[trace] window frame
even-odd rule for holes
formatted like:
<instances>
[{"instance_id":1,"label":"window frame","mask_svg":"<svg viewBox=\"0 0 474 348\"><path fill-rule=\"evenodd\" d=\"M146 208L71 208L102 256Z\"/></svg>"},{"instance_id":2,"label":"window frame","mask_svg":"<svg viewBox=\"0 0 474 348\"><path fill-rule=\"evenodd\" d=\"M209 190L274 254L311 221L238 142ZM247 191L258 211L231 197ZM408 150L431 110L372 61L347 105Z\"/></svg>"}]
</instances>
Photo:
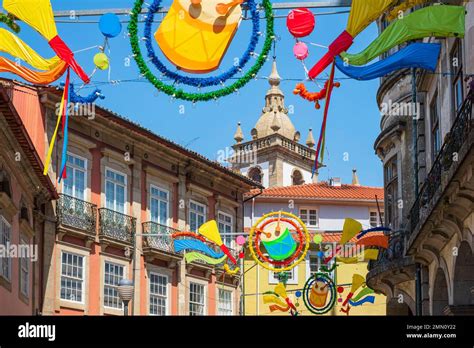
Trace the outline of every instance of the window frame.
<instances>
[{"instance_id":1,"label":"window frame","mask_svg":"<svg viewBox=\"0 0 474 348\"><path fill-rule=\"evenodd\" d=\"M119 299L120 307L115 307L107 306L105 303L105 289L107 286L110 287L118 287L118 285L114 285L106 284L105 278L106 274L106 265L107 263L112 265L116 267L122 267L123 269L123 276L126 277L127 273L127 269L126 265L115 262L108 259L105 259L103 263L104 268L103 269L103 282L102 291L103 299L102 304L105 310L114 311L121 311L124 309L123 302L120 298L120 296L118 297Z\"/></svg>"},{"instance_id":2,"label":"window frame","mask_svg":"<svg viewBox=\"0 0 474 348\"><path fill-rule=\"evenodd\" d=\"M30 279L31 261L29 257L20 257L19 260L19 287L20 295L25 297L27 299L31 298L30 297L30 291L31 281ZM23 292L23 277L24 267L23 263L26 259L27 270L26 268L26 292L27 293ZM20 237L20 244L23 245L28 245L31 243L26 238L22 237Z\"/></svg>"},{"instance_id":3,"label":"window frame","mask_svg":"<svg viewBox=\"0 0 474 348\"><path fill-rule=\"evenodd\" d=\"M217 289L217 315L222 316L233 316L234 314L234 291L230 289L220 287L218 288ZM230 293L230 314L222 314L220 313L221 309L220 305L221 303L221 291L224 292ZM227 310L229 309L224 309Z\"/></svg>"},{"instance_id":4,"label":"window frame","mask_svg":"<svg viewBox=\"0 0 474 348\"><path fill-rule=\"evenodd\" d=\"M73 170L74 175L73 182L73 189L71 197L78 199L84 200L88 200L87 199L88 177L88 162L87 158L84 157L71 152L67 152L67 155L70 156L75 157L79 159L84 161L84 168L79 167L74 164L68 164L68 162L66 162L66 167L68 166L72 168ZM75 196L75 191L76 193L75 186L76 188L75 178L75 174L76 170L85 172L84 173L84 183L83 198L79 198ZM61 189L63 194L67 194L65 192L65 182L63 179Z\"/></svg>"},{"instance_id":5,"label":"window frame","mask_svg":"<svg viewBox=\"0 0 474 348\"><path fill-rule=\"evenodd\" d=\"M59 297L60 301L65 301L74 304L81 305L85 305L86 301L86 288L87 290L86 281L86 270L87 272L86 264L87 260L85 255L84 255L67 250L61 250L60 255L60 262L59 285ZM62 270L63 262L62 260L65 253L82 258L82 271L83 269L82 276L82 288L81 286L82 297L81 301L74 301L69 299L65 299L61 297L61 293L62 287L61 285L63 274ZM72 278L68 276L64 277Z\"/></svg>"},{"instance_id":6,"label":"window frame","mask_svg":"<svg viewBox=\"0 0 474 348\"><path fill-rule=\"evenodd\" d=\"M430 105L430 134L431 142L430 146L431 150L431 158L434 163L440 151L442 146L441 135L441 128L439 116L440 115L439 111L438 92L436 91L431 100Z\"/></svg>"},{"instance_id":7,"label":"window frame","mask_svg":"<svg viewBox=\"0 0 474 348\"><path fill-rule=\"evenodd\" d=\"M200 305L204 306L203 307L203 312L202 316L206 316L207 314L207 291L206 284L197 281L193 279L189 281L188 294L188 315L191 316L201 316L199 315L192 315L191 312L191 304ZM191 302L191 291L192 285L196 285L202 287L203 289L203 295L202 293L203 300L203 304L198 303L194 302Z\"/></svg>"},{"instance_id":8,"label":"window frame","mask_svg":"<svg viewBox=\"0 0 474 348\"><path fill-rule=\"evenodd\" d=\"M151 288L152 284L151 280L152 276L152 275L165 278L166 282L166 286L165 309L165 316L171 315L170 314L170 280L169 282L170 277L167 274L161 273L157 271L149 271L148 274L148 299L147 297L148 303L147 309L148 311L148 315L153 316L161 316L158 314L152 314L151 311L151 303L152 305L151 298L153 296L160 297L161 295L152 294Z\"/></svg>"},{"instance_id":9,"label":"window frame","mask_svg":"<svg viewBox=\"0 0 474 348\"><path fill-rule=\"evenodd\" d=\"M104 192L105 204L105 208L121 214L127 214L128 198L127 196L128 192L128 181L127 174L111 168L109 167L105 167L104 178ZM124 210L125 211L121 212L117 210L116 189L116 185L122 185L122 184L115 181L116 180L113 181L114 185L114 208L111 208L107 207L107 181L111 179L107 179L107 173L108 171L112 172L112 173L120 175L124 177Z\"/></svg>"},{"instance_id":10,"label":"window frame","mask_svg":"<svg viewBox=\"0 0 474 348\"><path fill-rule=\"evenodd\" d=\"M294 266L291 270L285 272L291 272L292 276L291 280L290 277L287 282L288 285L298 285L298 275L299 265ZM268 279L268 283L271 284L277 284L280 282L279 281L276 277L277 274L282 273L282 272L277 273L269 270L268 273L269 278ZM277 268L279 267L274 267Z\"/></svg>"},{"instance_id":11,"label":"window frame","mask_svg":"<svg viewBox=\"0 0 474 348\"><path fill-rule=\"evenodd\" d=\"M463 104L465 96L464 77L463 69L464 65L463 54L463 44L460 39L456 39L455 43L454 43L449 55L451 64L452 74L451 82L452 92L452 101L454 108L454 118L456 117ZM458 88L459 84L461 88L461 94L459 103L457 102L458 96ZM453 59L458 58L458 67L452 66Z\"/></svg>"},{"instance_id":12,"label":"window frame","mask_svg":"<svg viewBox=\"0 0 474 348\"><path fill-rule=\"evenodd\" d=\"M384 215L384 211L380 211L380 215L377 209L371 209L369 212L369 226L370 224L371 228L378 227L380 226L380 222L383 224L385 224L384 220L385 216ZM372 215L374 212L376 220L376 224L374 227L372 224Z\"/></svg>"},{"instance_id":13,"label":"window frame","mask_svg":"<svg viewBox=\"0 0 474 348\"><path fill-rule=\"evenodd\" d=\"M194 210L191 210L191 204L195 204L195 205L203 207L204 212L202 213L204 217L203 221L203 225L206 221L207 219L207 206L194 200L190 199L189 201L188 208L188 222L189 228L192 232L197 232L198 229L202 224L198 226L196 226L196 230L194 231L193 230L191 227L191 213L195 213L200 215L201 213Z\"/></svg>"},{"instance_id":14,"label":"window frame","mask_svg":"<svg viewBox=\"0 0 474 348\"><path fill-rule=\"evenodd\" d=\"M166 226L170 227L170 191L154 184L150 184L149 199L149 221L157 223ZM165 223L153 221L152 206L152 199L156 199L158 202L159 211L158 212L158 217L160 214L160 202L165 200L160 199L162 198L152 194L152 189L155 189L166 193L167 197L166 204L166 221Z\"/></svg>"},{"instance_id":15,"label":"window frame","mask_svg":"<svg viewBox=\"0 0 474 348\"><path fill-rule=\"evenodd\" d=\"M311 229L319 228L320 224L319 219L320 218L319 213L319 208L306 206L300 206L298 210L298 216L308 228L313 228ZM316 211L316 225L312 225L308 222L310 222L310 211L312 210ZM302 216L301 210L306 210L308 211L307 222L305 220Z\"/></svg>"},{"instance_id":16,"label":"window frame","mask_svg":"<svg viewBox=\"0 0 474 348\"><path fill-rule=\"evenodd\" d=\"M12 227L11 225L6 218L2 215L0 215L0 244L4 245L6 247L6 243L11 243L12 241ZM12 280L12 262L11 258L0 258L0 277L9 284L11 284ZM5 233L5 227L8 227L8 240L5 241L5 245L2 240L3 240ZM8 274L3 274L3 264L6 260L8 266L7 270Z\"/></svg>"},{"instance_id":17,"label":"window frame","mask_svg":"<svg viewBox=\"0 0 474 348\"><path fill-rule=\"evenodd\" d=\"M219 210L217 213L217 223L219 227L219 231L224 234L222 237L224 244L228 247L232 248L233 240L232 235L226 235L227 231L222 231L219 225L219 224L223 223L221 224L228 226L230 225L231 233L234 228L234 220L233 215L227 213L223 211ZM221 222L220 217L221 214L225 217L230 218L230 223L226 222L227 221ZM226 243L229 241L230 239L230 243Z\"/></svg>"}]
</instances>

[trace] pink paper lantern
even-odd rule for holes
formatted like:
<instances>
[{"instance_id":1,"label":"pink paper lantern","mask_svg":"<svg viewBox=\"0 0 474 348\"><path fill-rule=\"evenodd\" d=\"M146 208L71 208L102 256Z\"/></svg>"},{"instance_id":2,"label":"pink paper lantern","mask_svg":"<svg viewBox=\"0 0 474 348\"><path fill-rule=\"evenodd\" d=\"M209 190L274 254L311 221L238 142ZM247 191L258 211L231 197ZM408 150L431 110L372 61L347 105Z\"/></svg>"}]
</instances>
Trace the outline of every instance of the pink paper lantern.
<instances>
[{"instance_id":1,"label":"pink paper lantern","mask_svg":"<svg viewBox=\"0 0 474 348\"><path fill-rule=\"evenodd\" d=\"M236 242L239 246L240 246L244 245L246 241L246 238L243 236L239 235L238 237L237 235Z\"/></svg>"},{"instance_id":2,"label":"pink paper lantern","mask_svg":"<svg viewBox=\"0 0 474 348\"><path fill-rule=\"evenodd\" d=\"M307 58L309 54L309 52L308 48L306 44L302 42L297 42L294 47L293 50L293 52L296 58L300 60L303 60Z\"/></svg>"}]
</instances>

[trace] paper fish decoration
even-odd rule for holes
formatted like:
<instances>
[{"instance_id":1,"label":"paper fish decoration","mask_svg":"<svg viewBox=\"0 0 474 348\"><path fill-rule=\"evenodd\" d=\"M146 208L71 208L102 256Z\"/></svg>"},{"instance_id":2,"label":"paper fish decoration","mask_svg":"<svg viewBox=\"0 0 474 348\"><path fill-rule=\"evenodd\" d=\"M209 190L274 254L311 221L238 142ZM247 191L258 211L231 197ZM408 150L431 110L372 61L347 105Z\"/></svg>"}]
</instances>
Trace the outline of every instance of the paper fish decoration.
<instances>
[{"instance_id":1,"label":"paper fish decoration","mask_svg":"<svg viewBox=\"0 0 474 348\"><path fill-rule=\"evenodd\" d=\"M167 14L155 34L155 38L160 48L169 61L182 70L193 73L208 73L218 68L239 26L242 14L241 1L232 1L228 3L224 0L174 0Z\"/></svg>"}]
</instances>

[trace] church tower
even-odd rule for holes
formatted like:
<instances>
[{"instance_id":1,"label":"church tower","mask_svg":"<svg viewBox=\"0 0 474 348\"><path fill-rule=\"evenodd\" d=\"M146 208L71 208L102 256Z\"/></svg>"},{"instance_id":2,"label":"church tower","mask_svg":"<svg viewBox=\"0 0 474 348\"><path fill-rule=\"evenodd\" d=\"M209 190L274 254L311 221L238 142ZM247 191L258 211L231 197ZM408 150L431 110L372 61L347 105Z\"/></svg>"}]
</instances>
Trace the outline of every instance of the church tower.
<instances>
[{"instance_id":1,"label":"church tower","mask_svg":"<svg viewBox=\"0 0 474 348\"><path fill-rule=\"evenodd\" d=\"M255 126L250 133L250 140L246 141L240 123L238 124L234 139L236 143L233 145L234 155L232 159L232 168L254 180L261 183L266 187L298 185L316 182L317 176L312 179L311 174L315 159L315 143L311 128L308 134L305 145L299 143L301 135L295 128L288 114L288 110L285 106L285 97L280 88L281 77L278 75L276 60L274 59L271 73L268 79L270 87L265 96L265 104L262 113Z\"/></svg>"}]
</instances>

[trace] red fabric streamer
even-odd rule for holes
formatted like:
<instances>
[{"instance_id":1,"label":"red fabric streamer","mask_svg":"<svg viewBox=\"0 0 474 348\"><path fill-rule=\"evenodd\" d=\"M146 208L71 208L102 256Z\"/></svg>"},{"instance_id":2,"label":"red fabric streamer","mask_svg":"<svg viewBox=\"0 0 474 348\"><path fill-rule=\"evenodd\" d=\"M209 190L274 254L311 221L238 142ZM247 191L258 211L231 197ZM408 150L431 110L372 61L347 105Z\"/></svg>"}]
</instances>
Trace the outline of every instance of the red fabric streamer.
<instances>
[{"instance_id":1,"label":"red fabric streamer","mask_svg":"<svg viewBox=\"0 0 474 348\"><path fill-rule=\"evenodd\" d=\"M334 86L333 84L335 72L335 61L333 61L333 65L332 66L328 85L327 92L325 107L323 121L316 151L315 164L314 171L318 170L317 169L318 164L318 160L321 148L322 141L325 133L326 127L327 118L328 114L332 91Z\"/></svg>"},{"instance_id":2,"label":"red fabric streamer","mask_svg":"<svg viewBox=\"0 0 474 348\"><path fill-rule=\"evenodd\" d=\"M58 35L49 41L50 47L54 50L58 57L59 57L69 65L83 81L87 84L90 82L90 78L88 76L81 67L76 61L73 53L60 37Z\"/></svg>"},{"instance_id":3,"label":"red fabric streamer","mask_svg":"<svg viewBox=\"0 0 474 348\"><path fill-rule=\"evenodd\" d=\"M315 78L326 68L333 62L335 57L348 49L353 43L353 38L346 30L329 46L329 51L323 56L309 72L308 74L311 79Z\"/></svg>"}]
</instances>

